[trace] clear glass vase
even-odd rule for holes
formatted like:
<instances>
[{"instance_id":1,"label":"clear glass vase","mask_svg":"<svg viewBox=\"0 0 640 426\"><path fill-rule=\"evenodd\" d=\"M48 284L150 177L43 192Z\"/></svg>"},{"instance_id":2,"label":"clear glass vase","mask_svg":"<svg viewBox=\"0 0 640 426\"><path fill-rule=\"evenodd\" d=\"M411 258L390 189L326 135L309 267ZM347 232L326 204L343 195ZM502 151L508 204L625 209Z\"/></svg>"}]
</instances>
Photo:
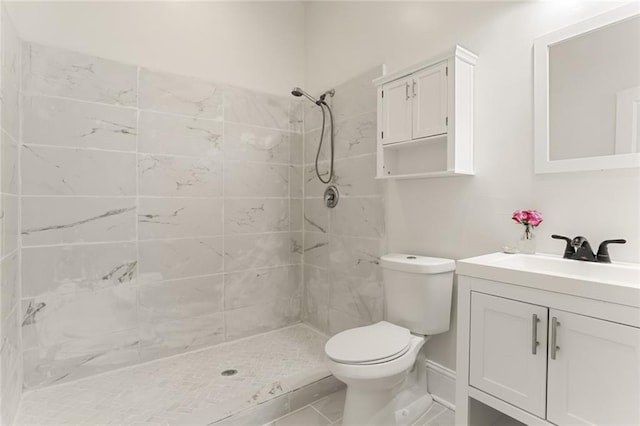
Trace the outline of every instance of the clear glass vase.
<instances>
[{"instance_id":1,"label":"clear glass vase","mask_svg":"<svg viewBox=\"0 0 640 426\"><path fill-rule=\"evenodd\" d=\"M525 225L525 229L523 234L521 237L519 247L520 252L526 254L535 254L536 250L536 242L535 235L533 231L533 227L530 225Z\"/></svg>"}]
</instances>

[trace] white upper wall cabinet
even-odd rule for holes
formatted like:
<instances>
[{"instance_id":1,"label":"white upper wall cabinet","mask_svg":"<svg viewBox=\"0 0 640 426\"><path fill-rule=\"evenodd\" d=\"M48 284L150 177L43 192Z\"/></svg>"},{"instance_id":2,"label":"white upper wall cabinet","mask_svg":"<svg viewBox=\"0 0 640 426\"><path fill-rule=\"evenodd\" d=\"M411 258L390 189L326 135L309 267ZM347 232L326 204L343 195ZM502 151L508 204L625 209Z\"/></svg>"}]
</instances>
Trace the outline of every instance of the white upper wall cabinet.
<instances>
[{"instance_id":1,"label":"white upper wall cabinet","mask_svg":"<svg viewBox=\"0 0 640 426\"><path fill-rule=\"evenodd\" d=\"M451 52L414 66L374 80L374 84L378 87L378 155L377 178L419 178L473 174L473 88L474 68L477 56L457 45Z\"/></svg>"},{"instance_id":2,"label":"white upper wall cabinet","mask_svg":"<svg viewBox=\"0 0 640 426\"><path fill-rule=\"evenodd\" d=\"M383 103L384 107L382 112L383 116L383 121L382 134L385 138L383 143L395 143L412 139L412 105L410 91L411 84L409 80L401 79L384 85L383 93L387 96Z\"/></svg>"},{"instance_id":3,"label":"white upper wall cabinet","mask_svg":"<svg viewBox=\"0 0 640 426\"><path fill-rule=\"evenodd\" d=\"M448 103L447 94L447 76L448 70L447 63L445 62L416 73L412 76L413 110L413 138L423 138L438 135L445 134L447 130L448 113L447 108Z\"/></svg>"},{"instance_id":4,"label":"white upper wall cabinet","mask_svg":"<svg viewBox=\"0 0 640 426\"><path fill-rule=\"evenodd\" d=\"M380 137L383 145L412 140L445 134L447 130L447 61L443 62L411 75L382 85L381 97L382 101L383 126Z\"/></svg>"}]
</instances>

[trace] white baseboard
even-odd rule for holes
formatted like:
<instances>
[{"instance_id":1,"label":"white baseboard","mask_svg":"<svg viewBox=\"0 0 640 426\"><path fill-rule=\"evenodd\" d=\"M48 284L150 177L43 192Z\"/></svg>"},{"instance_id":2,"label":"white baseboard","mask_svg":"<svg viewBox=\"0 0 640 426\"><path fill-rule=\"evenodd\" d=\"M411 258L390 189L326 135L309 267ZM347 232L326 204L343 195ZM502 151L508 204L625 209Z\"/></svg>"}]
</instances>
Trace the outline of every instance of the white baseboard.
<instances>
[{"instance_id":1,"label":"white baseboard","mask_svg":"<svg viewBox=\"0 0 640 426\"><path fill-rule=\"evenodd\" d=\"M432 396L435 401L448 408L455 411L455 394L456 372L430 360L426 360L427 370L427 375L428 391Z\"/></svg>"}]
</instances>

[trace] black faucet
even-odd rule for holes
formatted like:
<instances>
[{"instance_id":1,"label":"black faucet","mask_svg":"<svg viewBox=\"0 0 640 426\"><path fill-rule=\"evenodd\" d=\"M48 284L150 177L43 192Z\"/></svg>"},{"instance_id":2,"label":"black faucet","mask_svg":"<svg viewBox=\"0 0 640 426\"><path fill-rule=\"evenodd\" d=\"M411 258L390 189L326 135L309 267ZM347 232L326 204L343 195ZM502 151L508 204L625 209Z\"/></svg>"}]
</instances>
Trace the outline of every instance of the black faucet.
<instances>
[{"instance_id":1,"label":"black faucet","mask_svg":"<svg viewBox=\"0 0 640 426\"><path fill-rule=\"evenodd\" d=\"M571 245L575 250L575 255L574 253L573 259L578 260L595 262L597 260L596 256L591 247L590 244L586 238L581 236L577 236L572 240Z\"/></svg>"},{"instance_id":2,"label":"black faucet","mask_svg":"<svg viewBox=\"0 0 640 426\"><path fill-rule=\"evenodd\" d=\"M619 244L625 244L627 240L621 239L605 240L600 245L597 254L594 253L587 239L582 236L578 236L572 239L564 236L554 234L551 238L564 240L566 244L563 258L576 260L605 263L611 263L611 261L608 250L608 244L614 243Z\"/></svg>"},{"instance_id":3,"label":"black faucet","mask_svg":"<svg viewBox=\"0 0 640 426\"><path fill-rule=\"evenodd\" d=\"M606 240L601 243L598 250L597 255L597 262L606 263L611 263L611 259L609 255L608 248L608 244L625 244L627 240L623 239L613 239L611 240Z\"/></svg>"},{"instance_id":4,"label":"black faucet","mask_svg":"<svg viewBox=\"0 0 640 426\"><path fill-rule=\"evenodd\" d=\"M551 237L554 239L560 239L565 241L566 243L565 250L563 254L563 258L568 259L573 259L573 258L575 254L575 250L573 246L572 245L572 239L568 238L568 237L555 234L554 233Z\"/></svg>"}]
</instances>

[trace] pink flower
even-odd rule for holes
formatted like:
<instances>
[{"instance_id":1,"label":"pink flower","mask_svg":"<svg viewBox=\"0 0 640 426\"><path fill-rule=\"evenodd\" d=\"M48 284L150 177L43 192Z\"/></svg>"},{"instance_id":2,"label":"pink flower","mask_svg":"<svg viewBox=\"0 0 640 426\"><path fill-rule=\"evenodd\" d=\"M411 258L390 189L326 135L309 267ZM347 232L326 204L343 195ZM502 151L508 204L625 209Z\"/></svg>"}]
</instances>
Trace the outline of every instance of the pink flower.
<instances>
[{"instance_id":1,"label":"pink flower","mask_svg":"<svg viewBox=\"0 0 640 426\"><path fill-rule=\"evenodd\" d=\"M522 224L526 221L527 217L527 215L526 211L520 210L518 210L513 213L512 219L518 223Z\"/></svg>"},{"instance_id":2,"label":"pink flower","mask_svg":"<svg viewBox=\"0 0 640 426\"><path fill-rule=\"evenodd\" d=\"M539 225L539 224L543 222L543 219L542 214L535 210L531 210L527 212L528 216L527 220L528 224L529 224L535 227Z\"/></svg>"},{"instance_id":3,"label":"pink flower","mask_svg":"<svg viewBox=\"0 0 640 426\"><path fill-rule=\"evenodd\" d=\"M528 226L536 227L543 222L543 217L541 213L535 210L518 210L513 213L512 219L518 223Z\"/></svg>"}]
</instances>

